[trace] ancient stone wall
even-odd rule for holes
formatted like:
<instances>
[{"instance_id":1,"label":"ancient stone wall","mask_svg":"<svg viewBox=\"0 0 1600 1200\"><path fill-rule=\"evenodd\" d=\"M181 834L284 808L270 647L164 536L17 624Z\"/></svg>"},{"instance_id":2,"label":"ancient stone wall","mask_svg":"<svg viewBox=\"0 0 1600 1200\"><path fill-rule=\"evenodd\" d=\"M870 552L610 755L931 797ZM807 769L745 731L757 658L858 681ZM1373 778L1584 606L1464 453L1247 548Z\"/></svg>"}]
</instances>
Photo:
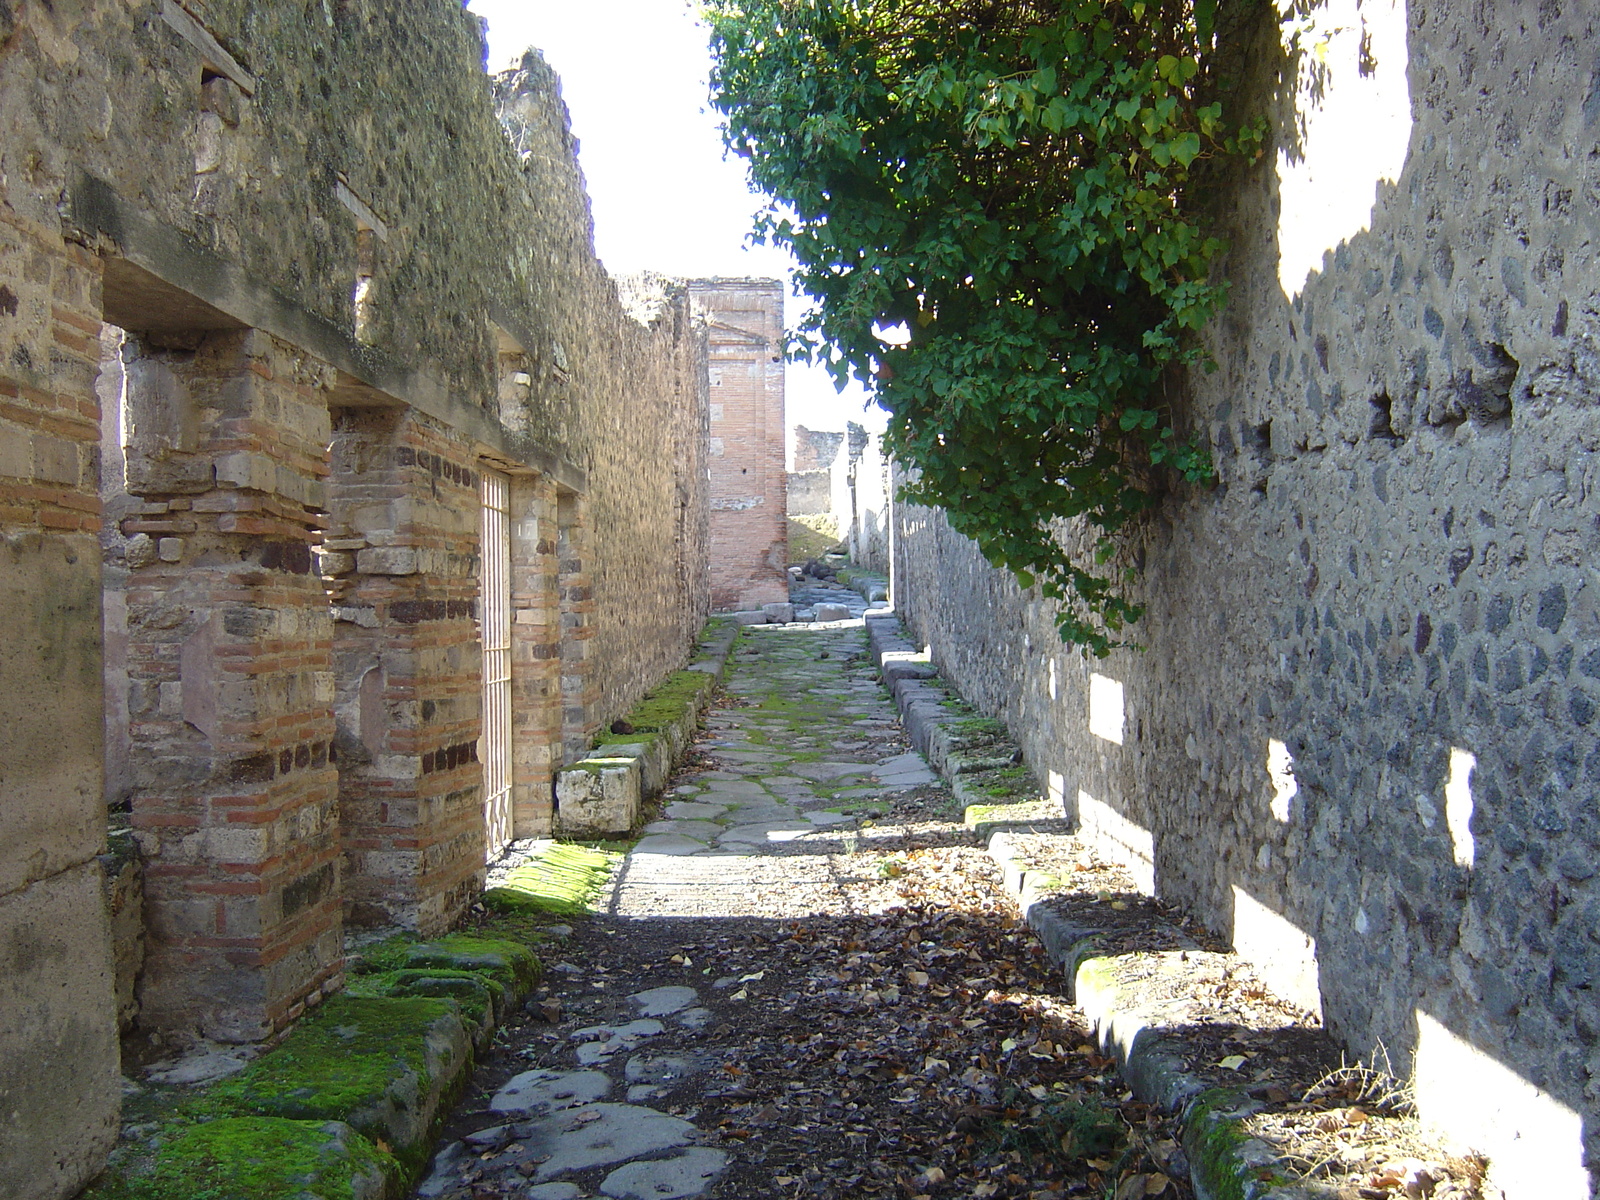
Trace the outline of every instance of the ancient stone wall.
<instances>
[{"instance_id":1,"label":"ancient stone wall","mask_svg":"<svg viewBox=\"0 0 1600 1200\"><path fill-rule=\"evenodd\" d=\"M793 426L792 469L796 473L830 469L845 441L845 433L838 431L812 430L802 425Z\"/></svg>"},{"instance_id":2,"label":"ancient stone wall","mask_svg":"<svg viewBox=\"0 0 1600 1200\"><path fill-rule=\"evenodd\" d=\"M1591 568L1600 540L1593 499L1600 476L1600 314L1596 310L1600 125L1592 9L1577 5L1365 2L1310 7L1251 46L1278 147L1217 200L1229 241L1230 304L1205 334L1220 371L1191 375L1187 418L1213 448L1218 485L1175 492L1126 542L1121 559L1147 612L1134 632L1146 648L1088 662L1056 639L1048 606L990 567L931 511L899 511L896 602L941 666L973 700L1006 718L1051 790L1094 838L1141 868L1148 884L1227 933L1359 1055L1383 1046L1403 1070L1414 1065L1424 1113L1492 1154L1496 1179L1513 1197L1588 1197L1600 1155L1600 821L1595 715L1600 709L1600 593ZM1295 88L1270 98L1281 42L1297 36L1304 54L1283 71Z\"/></svg>"},{"instance_id":3,"label":"ancient stone wall","mask_svg":"<svg viewBox=\"0 0 1600 1200\"><path fill-rule=\"evenodd\" d=\"M789 472L786 484L786 499L787 511L792 515L832 513L832 471L825 469Z\"/></svg>"},{"instance_id":4,"label":"ancient stone wall","mask_svg":"<svg viewBox=\"0 0 1600 1200\"><path fill-rule=\"evenodd\" d=\"M767 280L707 279L690 283L695 307L707 320L709 339L710 412L709 471L711 604L718 611L755 608L788 600L783 337L783 286Z\"/></svg>"},{"instance_id":5,"label":"ancient stone wall","mask_svg":"<svg viewBox=\"0 0 1600 1200\"><path fill-rule=\"evenodd\" d=\"M100 585L97 482L98 408L92 396L98 353L100 270L96 256L61 241L52 212L0 206L0 604L6 635L0 643L0 1012L0 1159L7 1167L0 1195L71 1196L93 1173L116 1137L119 1083L112 959L98 861L107 834L102 785Z\"/></svg>"},{"instance_id":6,"label":"ancient stone wall","mask_svg":"<svg viewBox=\"0 0 1600 1200\"><path fill-rule=\"evenodd\" d=\"M851 444L847 478L844 489L849 509L848 551L853 565L887 575L892 573L892 506L889 462L883 454L881 440L856 423L850 423Z\"/></svg>"},{"instance_id":7,"label":"ancient stone wall","mask_svg":"<svg viewBox=\"0 0 1600 1200\"><path fill-rule=\"evenodd\" d=\"M683 285L654 281L621 295L594 256L588 207L555 77L536 56L494 81L483 75L480 24L448 0L402 5L87 0L82 4L0 6L0 591L14 622L0 656L0 1007L22 1019L0 1021L0 1195L69 1196L98 1168L116 1125L118 1005L150 1028L248 1041L279 1028L339 983L345 922L393 922L437 932L468 904L484 863L479 487L486 471L509 480L514 734L507 755L516 833L549 831L552 771L687 655L706 611L706 339ZM108 800L131 804L150 933L137 1000L116 996L100 869Z\"/></svg>"}]
</instances>

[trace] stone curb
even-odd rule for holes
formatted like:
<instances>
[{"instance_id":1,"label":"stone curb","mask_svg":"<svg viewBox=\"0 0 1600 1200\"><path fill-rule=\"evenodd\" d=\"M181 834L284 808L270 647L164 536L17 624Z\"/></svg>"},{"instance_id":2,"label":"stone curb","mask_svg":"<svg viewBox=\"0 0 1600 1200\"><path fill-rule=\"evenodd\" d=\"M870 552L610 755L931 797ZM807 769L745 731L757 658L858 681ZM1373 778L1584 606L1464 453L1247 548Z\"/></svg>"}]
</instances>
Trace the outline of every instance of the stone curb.
<instances>
[{"instance_id":1,"label":"stone curb","mask_svg":"<svg viewBox=\"0 0 1600 1200\"><path fill-rule=\"evenodd\" d=\"M153 1127L118 1146L105 1172L84 1192L84 1200L152 1200L187 1185L170 1150L194 1140L196 1128L211 1131L205 1157L208 1186L233 1186L248 1177L254 1186L275 1169L286 1173L272 1185L305 1184L276 1146L306 1145L328 1162L329 1178L316 1180L316 1194L331 1200L392 1200L407 1193L427 1161L438 1123L468 1081L476 1058L502 1020L530 993L542 970L537 957L520 943L453 934L408 948L400 969L373 978L392 978L398 990L364 993L357 985L330 999L295 1025L280 1042L240 1071L210 1082L184 1098ZM447 987L452 982L478 983L485 1011L474 1016L462 989ZM351 1054L367 1065L349 1072ZM331 1033L335 1053L324 1068ZM361 1078L365 1088L351 1088L351 1078Z\"/></svg>"},{"instance_id":2,"label":"stone curb","mask_svg":"<svg viewBox=\"0 0 1600 1200\"><path fill-rule=\"evenodd\" d=\"M897 704L911 741L948 782L971 827L1002 871L1004 890L1015 899L1026 923L1042 943L1051 962L1062 970L1066 994L1089 1018L1102 1052L1116 1061L1120 1075L1139 1100L1182 1116L1182 1142L1197 1200L1323 1200L1329 1193L1282 1178L1270 1147L1245 1133L1244 1120L1262 1107L1239 1088L1212 1088L1187 1069L1179 1042L1169 1031L1144 1019L1126 1000L1116 982L1116 958L1098 954L1106 930L1069 921L1042 902L1049 894L1047 874L1030 870L1017 854L1010 833L1048 816L1037 804L995 805L969 781L971 774L998 760L962 757L950 727L958 721L941 702L956 693L933 682L938 670L904 634L896 617L867 615L866 622L872 656Z\"/></svg>"},{"instance_id":3,"label":"stone curb","mask_svg":"<svg viewBox=\"0 0 1600 1200\"><path fill-rule=\"evenodd\" d=\"M604 744L582 760L558 772L556 782L558 836L569 837L625 835L636 826L644 803L662 793L675 766L684 757L715 687L725 673L728 656L741 628L737 623L718 623L701 639L694 661L683 670L702 673L710 677L692 704L685 707L681 715L650 737L634 742ZM570 815L564 822L562 815L563 806Z\"/></svg>"},{"instance_id":4,"label":"stone curb","mask_svg":"<svg viewBox=\"0 0 1600 1200\"><path fill-rule=\"evenodd\" d=\"M889 581L887 577L877 573L855 568L845 568L835 572L838 582L858 593L869 605L887 601L889 596Z\"/></svg>"}]
</instances>

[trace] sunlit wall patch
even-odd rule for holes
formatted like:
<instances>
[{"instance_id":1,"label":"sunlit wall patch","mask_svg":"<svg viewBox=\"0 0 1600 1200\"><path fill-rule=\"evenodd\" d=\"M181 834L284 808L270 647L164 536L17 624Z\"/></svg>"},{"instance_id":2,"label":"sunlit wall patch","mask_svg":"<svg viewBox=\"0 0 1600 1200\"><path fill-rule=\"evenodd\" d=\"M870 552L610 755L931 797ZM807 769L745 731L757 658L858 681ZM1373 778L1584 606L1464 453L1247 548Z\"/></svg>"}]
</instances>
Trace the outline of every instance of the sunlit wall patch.
<instances>
[{"instance_id":1,"label":"sunlit wall patch","mask_svg":"<svg viewBox=\"0 0 1600 1200\"><path fill-rule=\"evenodd\" d=\"M1298 784L1293 771L1293 758L1285 743L1277 739L1269 739L1266 764L1273 795L1270 805L1272 815L1279 821L1286 824L1292 819L1292 802L1298 791Z\"/></svg>"},{"instance_id":2,"label":"sunlit wall patch","mask_svg":"<svg viewBox=\"0 0 1600 1200\"><path fill-rule=\"evenodd\" d=\"M1093 672L1090 677L1089 706L1089 731L1096 736L1119 745L1124 742L1124 688L1121 682Z\"/></svg>"},{"instance_id":3,"label":"sunlit wall patch","mask_svg":"<svg viewBox=\"0 0 1600 1200\"><path fill-rule=\"evenodd\" d=\"M1475 858L1475 840L1470 828L1474 805L1471 783L1471 775L1476 765L1475 754L1452 746L1450 757L1450 771L1445 787L1445 806L1446 820L1452 841L1455 863L1469 869L1473 867Z\"/></svg>"}]
</instances>

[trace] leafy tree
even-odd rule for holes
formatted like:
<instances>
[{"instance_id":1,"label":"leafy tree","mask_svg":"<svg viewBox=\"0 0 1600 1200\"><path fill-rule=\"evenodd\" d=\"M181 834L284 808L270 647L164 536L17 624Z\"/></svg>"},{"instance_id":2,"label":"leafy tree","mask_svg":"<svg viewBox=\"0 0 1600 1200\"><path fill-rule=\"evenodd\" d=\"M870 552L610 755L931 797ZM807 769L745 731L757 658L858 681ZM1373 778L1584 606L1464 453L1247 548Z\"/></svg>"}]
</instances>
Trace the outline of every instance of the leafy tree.
<instances>
[{"instance_id":1,"label":"leafy tree","mask_svg":"<svg viewBox=\"0 0 1600 1200\"><path fill-rule=\"evenodd\" d=\"M952 528L974 539L989 560L1060 603L1057 621L1063 638L1104 656L1140 612L1106 570L1118 529L1151 504L1164 470L1197 482L1211 476L1210 456L1194 441L1178 437L1164 389L1170 367L1201 358L1191 336L1223 301L1223 288L1206 278L1221 245L1194 216L1197 171L1205 160L1258 151L1262 129L1228 130L1205 54L1214 41L1212 0L707 0L716 63L711 84L730 148L749 159L755 184L773 198L757 232L793 250L802 285L817 302L797 333L798 352L869 383L891 416L886 446L915 473L904 498L943 509ZM1091 562L1075 561L1058 537L1062 518L1085 518L1098 543ZM909 336L894 346L880 335L902 324Z\"/></svg>"}]
</instances>

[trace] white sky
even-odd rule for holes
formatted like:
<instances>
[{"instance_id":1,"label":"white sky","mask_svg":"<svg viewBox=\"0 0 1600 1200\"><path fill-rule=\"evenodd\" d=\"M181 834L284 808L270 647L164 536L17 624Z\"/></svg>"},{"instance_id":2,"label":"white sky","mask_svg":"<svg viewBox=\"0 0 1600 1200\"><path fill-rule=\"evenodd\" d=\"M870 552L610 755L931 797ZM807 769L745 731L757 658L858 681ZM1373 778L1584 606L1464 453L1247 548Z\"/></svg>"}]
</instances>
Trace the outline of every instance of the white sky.
<instances>
[{"instance_id":1,"label":"white sky","mask_svg":"<svg viewBox=\"0 0 1600 1200\"><path fill-rule=\"evenodd\" d=\"M786 252L770 246L745 246L745 238L763 199L748 189L743 161L723 156L717 116L708 103L708 35L684 0L471 0L469 7L488 21L489 69L508 67L530 45L538 47L560 76L593 206L597 254L615 275L646 269L685 278L718 275L788 278L793 264ZM877 408L863 413L864 394L856 384L839 396L826 372L791 362L786 377L787 425L840 430L851 419L881 430L884 416ZM789 296L785 318L792 327L807 301Z\"/></svg>"}]
</instances>

